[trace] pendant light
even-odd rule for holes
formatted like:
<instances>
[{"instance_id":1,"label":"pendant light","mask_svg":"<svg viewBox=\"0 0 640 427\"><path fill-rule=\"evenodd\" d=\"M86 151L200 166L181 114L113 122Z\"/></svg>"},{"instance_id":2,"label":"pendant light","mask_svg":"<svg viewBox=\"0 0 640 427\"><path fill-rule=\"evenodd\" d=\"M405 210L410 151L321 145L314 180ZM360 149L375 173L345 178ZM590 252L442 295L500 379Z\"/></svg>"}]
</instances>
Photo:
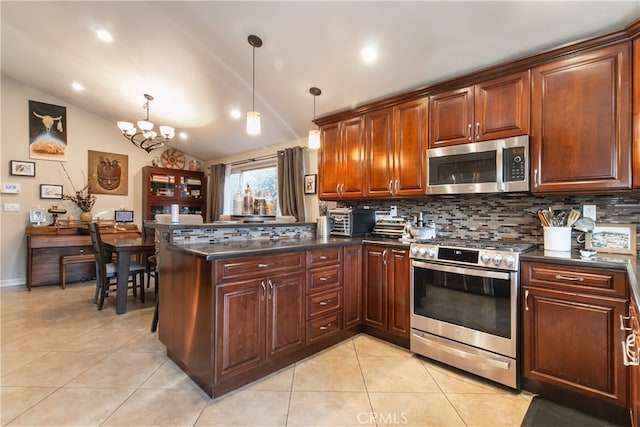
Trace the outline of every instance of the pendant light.
<instances>
[{"instance_id":1,"label":"pendant light","mask_svg":"<svg viewBox=\"0 0 640 427\"><path fill-rule=\"evenodd\" d=\"M309 131L308 140L308 145L309 149L320 149L320 130L316 128ZM316 87L312 87L308 90L313 96L314 101L313 116L313 121L315 124L316 110L316 96L319 96L321 94L321 90Z\"/></svg>"},{"instance_id":2,"label":"pendant light","mask_svg":"<svg viewBox=\"0 0 640 427\"><path fill-rule=\"evenodd\" d=\"M246 119L246 132L251 135L257 135L261 133L260 113L255 110L255 48L258 48L262 46L262 41L260 37L256 35L248 35L248 43L252 46L253 50L252 95L252 111L247 112Z\"/></svg>"}]
</instances>

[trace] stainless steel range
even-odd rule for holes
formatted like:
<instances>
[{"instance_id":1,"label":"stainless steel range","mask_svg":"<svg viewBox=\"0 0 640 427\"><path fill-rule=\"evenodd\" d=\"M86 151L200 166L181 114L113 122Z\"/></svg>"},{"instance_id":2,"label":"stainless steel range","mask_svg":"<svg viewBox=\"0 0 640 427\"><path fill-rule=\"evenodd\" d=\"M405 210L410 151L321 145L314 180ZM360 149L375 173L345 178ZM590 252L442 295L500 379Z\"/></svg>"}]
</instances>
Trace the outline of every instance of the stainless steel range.
<instances>
[{"instance_id":1,"label":"stainless steel range","mask_svg":"<svg viewBox=\"0 0 640 427\"><path fill-rule=\"evenodd\" d=\"M437 240L423 243L412 243L410 251L411 263L411 332L410 345L411 351L513 388L519 388L518 365L517 326L520 254L536 248L534 244L487 241Z\"/></svg>"}]
</instances>

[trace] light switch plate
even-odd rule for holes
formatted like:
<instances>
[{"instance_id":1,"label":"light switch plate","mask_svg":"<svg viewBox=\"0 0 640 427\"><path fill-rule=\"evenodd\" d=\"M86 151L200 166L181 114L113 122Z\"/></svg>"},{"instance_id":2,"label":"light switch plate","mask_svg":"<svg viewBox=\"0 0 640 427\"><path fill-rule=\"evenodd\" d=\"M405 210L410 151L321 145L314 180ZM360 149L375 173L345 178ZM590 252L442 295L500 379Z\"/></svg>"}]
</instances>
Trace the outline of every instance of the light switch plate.
<instances>
[{"instance_id":1,"label":"light switch plate","mask_svg":"<svg viewBox=\"0 0 640 427\"><path fill-rule=\"evenodd\" d=\"M591 218L592 220L596 221L596 205L583 205L583 217L587 218Z\"/></svg>"},{"instance_id":2,"label":"light switch plate","mask_svg":"<svg viewBox=\"0 0 640 427\"><path fill-rule=\"evenodd\" d=\"M19 212L20 210L20 204L18 203L4 203L3 207L4 211L11 212Z\"/></svg>"},{"instance_id":3,"label":"light switch plate","mask_svg":"<svg viewBox=\"0 0 640 427\"><path fill-rule=\"evenodd\" d=\"M20 184L18 183L2 183L0 191L2 192L0 193L16 194L20 193Z\"/></svg>"}]
</instances>

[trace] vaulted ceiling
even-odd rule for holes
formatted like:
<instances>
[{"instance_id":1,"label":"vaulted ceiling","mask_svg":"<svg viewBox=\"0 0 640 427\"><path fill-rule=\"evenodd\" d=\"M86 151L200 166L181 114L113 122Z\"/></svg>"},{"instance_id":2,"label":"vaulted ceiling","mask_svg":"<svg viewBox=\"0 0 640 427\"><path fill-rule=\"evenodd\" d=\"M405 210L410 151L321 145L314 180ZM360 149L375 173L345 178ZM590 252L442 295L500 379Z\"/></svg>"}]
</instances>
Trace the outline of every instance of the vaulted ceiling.
<instances>
[{"instance_id":1,"label":"vaulted ceiling","mask_svg":"<svg viewBox=\"0 0 640 427\"><path fill-rule=\"evenodd\" d=\"M144 118L144 93L155 96L150 106L150 119L158 124L168 124L188 134L188 140L174 139L171 145L197 158L208 160L306 137L312 127L313 98L308 89L315 85L323 91L316 99L316 116L343 110L410 89L424 86L580 39L622 28L640 17L640 0L624 1L537 1L533 2L379 1L279 1L144 1L1 2L1 70L11 78L114 122L121 120L135 121ZM263 47L255 49L255 109L262 114L262 134L253 137L245 133L244 114L252 108L252 48L246 40L251 33L262 37ZM369 43L379 50L375 62L365 64L360 57L360 50ZM105 28L115 39L110 43L99 42L94 31ZM74 92L69 83L79 81L86 89ZM235 108L243 115L235 120L229 113Z\"/></svg>"}]
</instances>

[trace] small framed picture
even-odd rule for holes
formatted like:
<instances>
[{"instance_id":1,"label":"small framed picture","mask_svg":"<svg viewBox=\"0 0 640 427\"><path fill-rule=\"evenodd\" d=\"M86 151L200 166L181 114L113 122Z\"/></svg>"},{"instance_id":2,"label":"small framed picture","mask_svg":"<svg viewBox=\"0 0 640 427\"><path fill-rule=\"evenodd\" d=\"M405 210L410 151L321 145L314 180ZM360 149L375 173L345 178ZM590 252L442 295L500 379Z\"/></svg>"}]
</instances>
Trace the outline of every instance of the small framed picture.
<instances>
[{"instance_id":1,"label":"small framed picture","mask_svg":"<svg viewBox=\"0 0 640 427\"><path fill-rule=\"evenodd\" d=\"M316 194L317 190L317 183L316 185L317 178L317 174L310 174L304 176L304 194Z\"/></svg>"},{"instance_id":2,"label":"small framed picture","mask_svg":"<svg viewBox=\"0 0 640 427\"><path fill-rule=\"evenodd\" d=\"M35 162L10 160L10 174L16 176L24 176L35 177Z\"/></svg>"},{"instance_id":3,"label":"small framed picture","mask_svg":"<svg viewBox=\"0 0 640 427\"><path fill-rule=\"evenodd\" d=\"M585 243L585 248L589 249L593 249L599 252L626 254L636 254L636 224L597 224L591 233L587 233Z\"/></svg>"},{"instance_id":4,"label":"small framed picture","mask_svg":"<svg viewBox=\"0 0 640 427\"><path fill-rule=\"evenodd\" d=\"M63 199L63 185L41 184L40 187L40 199Z\"/></svg>"}]
</instances>

